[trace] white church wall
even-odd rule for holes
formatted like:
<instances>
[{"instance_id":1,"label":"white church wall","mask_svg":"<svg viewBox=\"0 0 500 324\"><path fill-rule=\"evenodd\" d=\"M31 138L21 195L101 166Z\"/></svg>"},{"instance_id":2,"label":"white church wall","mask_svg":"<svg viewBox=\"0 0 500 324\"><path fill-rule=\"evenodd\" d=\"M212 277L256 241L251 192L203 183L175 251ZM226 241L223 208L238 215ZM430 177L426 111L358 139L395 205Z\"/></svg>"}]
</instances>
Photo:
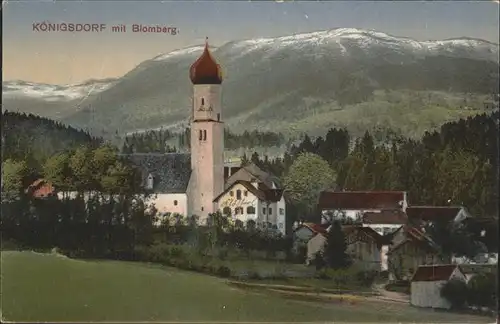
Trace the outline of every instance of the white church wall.
<instances>
[{"instance_id":1,"label":"white church wall","mask_svg":"<svg viewBox=\"0 0 500 324\"><path fill-rule=\"evenodd\" d=\"M186 193L174 193L170 194L156 194L154 198L152 198L151 202L155 207L159 213L172 213L172 214L176 213L180 214L184 216L192 216L188 214L187 197Z\"/></svg>"}]
</instances>

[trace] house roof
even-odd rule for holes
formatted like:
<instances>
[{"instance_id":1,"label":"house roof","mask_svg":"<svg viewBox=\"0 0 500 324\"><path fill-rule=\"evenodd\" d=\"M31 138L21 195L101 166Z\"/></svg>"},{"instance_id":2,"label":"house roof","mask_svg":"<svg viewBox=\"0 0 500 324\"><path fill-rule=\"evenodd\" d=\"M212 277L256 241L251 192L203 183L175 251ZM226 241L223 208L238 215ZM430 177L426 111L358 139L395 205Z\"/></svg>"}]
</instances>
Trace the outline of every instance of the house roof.
<instances>
[{"instance_id":1,"label":"house roof","mask_svg":"<svg viewBox=\"0 0 500 324\"><path fill-rule=\"evenodd\" d=\"M320 193L318 204L320 210L336 209L341 210L368 210L373 209L378 210L397 209L402 207L401 202L405 200L405 192L401 191L339 191L327 190Z\"/></svg>"},{"instance_id":2,"label":"house roof","mask_svg":"<svg viewBox=\"0 0 500 324\"><path fill-rule=\"evenodd\" d=\"M190 154L181 153L149 154L133 153L135 154L126 154L121 156L129 161L141 171L142 181L143 185L146 185L149 174L153 175L153 187L152 191L155 193L185 193L191 176L191 159Z\"/></svg>"},{"instance_id":3,"label":"house roof","mask_svg":"<svg viewBox=\"0 0 500 324\"><path fill-rule=\"evenodd\" d=\"M439 281L448 280L454 271L459 266L450 264L451 265L422 265L418 267L413 276L411 280L412 282L431 281Z\"/></svg>"},{"instance_id":4,"label":"house roof","mask_svg":"<svg viewBox=\"0 0 500 324\"><path fill-rule=\"evenodd\" d=\"M302 226L304 226L310 229L313 233L318 234L326 235L328 233L328 229L327 231L329 224L328 226L324 224L307 223L303 223Z\"/></svg>"},{"instance_id":5,"label":"house roof","mask_svg":"<svg viewBox=\"0 0 500 324\"><path fill-rule=\"evenodd\" d=\"M41 178L35 181L29 186L28 187L25 192L36 198L41 198L46 197L55 193L55 189L52 183L53 182L51 182L45 179Z\"/></svg>"},{"instance_id":6,"label":"house roof","mask_svg":"<svg viewBox=\"0 0 500 324\"><path fill-rule=\"evenodd\" d=\"M400 248L406 244L411 243L416 244L421 247L425 249L429 249L435 251L439 251L439 246L427 235L420 229L409 225L405 225L402 229L404 231L406 238L395 245L387 253L391 253Z\"/></svg>"},{"instance_id":7,"label":"house roof","mask_svg":"<svg viewBox=\"0 0 500 324\"><path fill-rule=\"evenodd\" d=\"M366 212L363 214L362 221L365 224L387 224L402 225L407 223L407 215L402 211L398 209L393 210L384 210L380 212Z\"/></svg>"},{"instance_id":8,"label":"house roof","mask_svg":"<svg viewBox=\"0 0 500 324\"><path fill-rule=\"evenodd\" d=\"M259 188L255 188L253 184L247 181L240 180L236 180L230 184L223 192L216 197L213 201L216 202L225 194L229 191L237 184L243 185L246 189L260 200L263 201L274 202L278 202L281 198L283 194L283 189L270 189L265 186L259 185Z\"/></svg>"},{"instance_id":9,"label":"house roof","mask_svg":"<svg viewBox=\"0 0 500 324\"><path fill-rule=\"evenodd\" d=\"M254 163L251 163L241 167L238 171L230 176L226 181L226 188L230 187L235 181L240 180L250 182L256 181L263 184L271 190L273 182L277 188L282 188L282 184L279 178L269 172L263 170Z\"/></svg>"},{"instance_id":10,"label":"house roof","mask_svg":"<svg viewBox=\"0 0 500 324\"><path fill-rule=\"evenodd\" d=\"M406 213L409 219L412 220L434 221L441 220L446 221L446 222L454 220L462 208L463 207L457 206L412 206L407 208L406 209Z\"/></svg>"},{"instance_id":11,"label":"house roof","mask_svg":"<svg viewBox=\"0 0 500 324\"><path fill-rule=\"evenodd\" d=\"M384 237L371 228L357 225L343 225L342 229L345 235L348 235L352 233L359 232L363 233L374 239L376 243L382 243Z\"/></svg>"}]
</instances>

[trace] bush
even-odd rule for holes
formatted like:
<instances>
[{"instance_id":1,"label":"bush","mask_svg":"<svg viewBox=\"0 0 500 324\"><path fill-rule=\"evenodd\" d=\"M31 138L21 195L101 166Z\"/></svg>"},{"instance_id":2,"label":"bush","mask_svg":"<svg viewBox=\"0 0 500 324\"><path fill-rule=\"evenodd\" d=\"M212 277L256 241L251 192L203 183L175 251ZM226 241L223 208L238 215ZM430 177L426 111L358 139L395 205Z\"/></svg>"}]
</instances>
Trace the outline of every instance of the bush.
<instances>
[{"instance_id":1,"label":"bush","mask_svg":"<svg viewBox=\"0 0 500 324\"><path fill-rule=\"evenodd\" d=\"M249 271L248 276L249 279L253 279L258 280L262 279L261 275L257 272L259 271Z\"/></svg>"},{"instance_id":2,"label":"bush","mask_svg":"<svg viewBox=\"0 0 500 324\"><path fill-rule=\"evenodd\" d=\"M458 309L463 308L467 300L467 286L465 282L461 280L457 279L451 279L443 285L440 292L442 297L449 301L451 304L452 308Z\"/></svg>"},{"instance_id":3,"label":"bush","mask_svg":"<svg viewBox=\"0 0 500 324\"><path fill-rule=\"evenodd\" d=\"M227 278L231 276L231 271L228 267L224 266L219 266L216 273L217 273L218 276L225 278Z\"/></svg>"},{"instance_id":4,"label":"bush","mask_svg":"<svg viewBox=\"0 0 500 324\"><path fill-rule=\"evenodd\" d=\"M467 297L467 301L469 305L473 306L486 307L490 307L495 305L497 300L496 277L494 274L478 274L470 279L467 285L468 292Z\"/></svg>"},{"instance_id":5,"label":"bush","mask_svg":"<svg viewBox=\"0 0 500 324\"><path fill-rule=\"evenodd\" d=\"M370 270L366 271L365 270L361 270L361 271L356 272L355 277L356 275L356 279L362 286L371 287L377 277L378 273L378 272L374 270Z\"/></svg>"}]
</instances>

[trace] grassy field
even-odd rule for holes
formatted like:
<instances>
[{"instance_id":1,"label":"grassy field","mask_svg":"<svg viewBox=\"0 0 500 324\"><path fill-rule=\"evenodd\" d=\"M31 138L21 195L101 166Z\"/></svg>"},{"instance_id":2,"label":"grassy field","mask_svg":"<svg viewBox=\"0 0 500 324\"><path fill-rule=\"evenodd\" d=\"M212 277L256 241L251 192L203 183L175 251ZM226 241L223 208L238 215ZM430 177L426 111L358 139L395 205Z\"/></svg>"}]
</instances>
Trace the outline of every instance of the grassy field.
<instances>
[{"instance_id":1,"label":"grassy field","mask_svg":"<svg viewBox=\"0 0 500 324\"><path fill-rule=\"evenodd\" d=\"M377 302L365 303L356 305L300 301L258 291L242 290L229 286L225 280L204 275L151 265L116 261L85 261L68 259L56 255L27 252L1 252L2 282L1 302L3 319L10 321L233 321L302 321L409 322L492 322L489 318L419 310L405 305Z\"/></svg>"}]
</instances>

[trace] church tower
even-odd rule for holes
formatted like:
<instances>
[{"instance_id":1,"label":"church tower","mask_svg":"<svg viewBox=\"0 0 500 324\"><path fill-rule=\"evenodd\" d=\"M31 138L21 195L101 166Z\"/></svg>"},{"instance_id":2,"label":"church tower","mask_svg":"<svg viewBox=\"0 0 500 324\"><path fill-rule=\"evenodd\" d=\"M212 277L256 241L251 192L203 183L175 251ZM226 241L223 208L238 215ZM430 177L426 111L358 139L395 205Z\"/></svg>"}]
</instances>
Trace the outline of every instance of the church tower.
<instances>
[{"instance_id":1,"label":"church tower","mask_svg":"<svg viewBox=\"0 0 500 324\"><path fill-rule=\"evenodd\" d=\"M200 223L204 223L210 213L216 212L217 208L213 201L224 189L224 125L222 116L221 95L222 76L220 67L210 53L207 40L203 53L193 64L190 69L190 78L193 85L191 132L191 150L192 186L189 198L192 214L200 217Z\"/></svg>"}]
</instances>

